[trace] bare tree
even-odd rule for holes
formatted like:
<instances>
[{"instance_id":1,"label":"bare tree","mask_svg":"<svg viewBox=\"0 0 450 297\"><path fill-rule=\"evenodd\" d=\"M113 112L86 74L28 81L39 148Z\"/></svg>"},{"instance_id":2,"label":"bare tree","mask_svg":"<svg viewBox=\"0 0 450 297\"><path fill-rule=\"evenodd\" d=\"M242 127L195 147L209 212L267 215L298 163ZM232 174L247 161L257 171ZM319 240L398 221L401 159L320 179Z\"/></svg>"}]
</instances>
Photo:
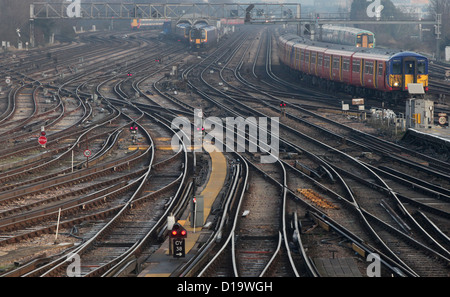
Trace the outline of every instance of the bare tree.
<instances>
[{"instance_id":1,"label":"bare tree","mask_svg":"<svg viewBox=\"0 0 450 297\"><path fill-rule=\"evenodd\" d=\"M444 47L450 45L450 1L446 0L430 0L430 11L433 15L440 14L441 16L440 36L441 40L440 41L440 51L442 54Z\"/></svg>"},{"instance_id":2,"label":"bare tree","mask_svg":"<svg viewBox=\"0 0 450 297\"><path fill-rule=\"evenodd\" d=\"M16 46L19 39L16 29L20 29L20 40L23 42L28 40L29 32L29 7L33 0L23 0L19 1L11 0L0 0L0 40L5 41L10 41L12 45Z\"/></svg>"}]
</instances>

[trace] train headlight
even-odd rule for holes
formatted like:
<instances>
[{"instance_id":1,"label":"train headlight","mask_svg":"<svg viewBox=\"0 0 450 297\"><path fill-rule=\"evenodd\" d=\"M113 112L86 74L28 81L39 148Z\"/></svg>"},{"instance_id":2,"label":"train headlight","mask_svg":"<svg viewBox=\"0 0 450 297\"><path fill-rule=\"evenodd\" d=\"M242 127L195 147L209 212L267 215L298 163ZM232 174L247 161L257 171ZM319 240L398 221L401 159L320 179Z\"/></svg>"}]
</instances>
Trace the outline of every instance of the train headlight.
<instances>
[{"instance_id":1,"label":"train headlight","mask_svg":"<svg viewBox=\"0 0 450 297\"><path fill-rule=\"evenodd\" d=\"M399 83L398 82L394 82L394 87L398 87L399 85Z\"/></svg>"}]
</instances>

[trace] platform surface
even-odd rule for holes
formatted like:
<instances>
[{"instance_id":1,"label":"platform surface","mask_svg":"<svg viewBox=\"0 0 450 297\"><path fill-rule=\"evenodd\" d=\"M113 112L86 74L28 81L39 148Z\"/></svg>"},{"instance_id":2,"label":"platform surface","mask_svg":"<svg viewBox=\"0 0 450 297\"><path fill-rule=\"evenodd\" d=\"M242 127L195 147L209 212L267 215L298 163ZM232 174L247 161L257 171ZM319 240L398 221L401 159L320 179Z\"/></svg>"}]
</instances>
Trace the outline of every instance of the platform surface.
<instances>
[{"instance_id":1,"label":"platform surface","mask_svg":"<svg viewBox=\"0 0 450 297\"><path fill-rule=\"evenodd\" d=\"M446 127L434 126L431 127L433 128L421 128L409 129L409 131L415 135L417 137L424 137L429 139L433 138L437 141L444 142L447 144L445 145L450 145L450 128Z\"/></svg>"}]
</instances>

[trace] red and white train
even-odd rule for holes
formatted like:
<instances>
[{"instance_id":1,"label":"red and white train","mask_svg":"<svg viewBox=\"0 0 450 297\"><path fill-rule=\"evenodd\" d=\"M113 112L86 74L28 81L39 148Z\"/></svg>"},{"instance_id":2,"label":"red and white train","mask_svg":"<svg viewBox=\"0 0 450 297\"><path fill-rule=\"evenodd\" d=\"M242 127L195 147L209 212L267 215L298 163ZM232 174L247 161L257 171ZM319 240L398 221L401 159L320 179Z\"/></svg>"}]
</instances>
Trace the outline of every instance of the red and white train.
<instances>
[{"instance_id":1,"label":"red and white train","mask_svg":"<svg viewBox=\"0 0 450 297\"><path fill-rule=\"evenodd\" d=\"M356 96L362 96L371 95L384 100L395 102L399 99L404 98L408 95L408 83L421 83L426 91L428 91L428 59L422 55L410 52L395 52L378 49L359 48L315 42L293 34L287 34L278 37L278 53L281 63L298 73L302 78L311 80L312 83L321 87L326 87L344 91Z\"/></svg>"}]
</instances>

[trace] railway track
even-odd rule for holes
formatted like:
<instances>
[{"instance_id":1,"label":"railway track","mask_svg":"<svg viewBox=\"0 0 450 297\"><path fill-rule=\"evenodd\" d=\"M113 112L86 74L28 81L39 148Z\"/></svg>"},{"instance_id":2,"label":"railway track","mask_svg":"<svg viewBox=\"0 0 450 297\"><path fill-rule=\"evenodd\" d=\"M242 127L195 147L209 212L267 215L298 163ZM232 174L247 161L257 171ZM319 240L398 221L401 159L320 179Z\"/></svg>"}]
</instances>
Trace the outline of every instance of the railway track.
<instances>
[{"instance_id":1,"label":"railway track","mask_svg":"<svg viewBox=\"0 0 450 297\"><path fill-rule=\"evenodd\" d=\"M253 105L253 102L257 102L257 100L248 100L245 107L243 106L238 110L244 115L253 114L251 115L260 114L259 112L262 108L260 106L258 110L254 109L249 113L248 111L249 109L249 105ZM233 99L229 97L231 96L226 96L228 101L232 101L234 105L233 107L229 106L228 108L230 108L234 110L237 110L238 106L240 105L238 101L232 100ZM446 273L446 269L445 268L447 264L445 263L448 259L444 256L443 258L444 264L443 268L444 267L442 271L444 271L444 276ZM385 217L383 213L383 219L389 221L389 222L393 222L391 218ZM323 156L327 154L327 151L322 151L318 154ZM298 145L294 145L294 148L297 147L297 152L302 150L301 148L300 150ZM226 105L225 101L221 101L220 105L224 106ZM210 79L205 81L207 85L209 81L215 81L210 78ZM390 254L396 258L395 254L391 250ZM418 265L417 264L416 269L420 269L422 265ZM327 144L326 146L326 150L330 150L331 149ZM223 68L227 67L229 69L234 69L228 65ZM268 114L261 114L263 115L267 117L269 117L269 115ZM398 258L397 259L400 263L404 262ZM420 272L421 273L426 273L426 269L423 269L425 270ZM438 265L438 263L434 263L436 264L430 264L432 265L431 267L435 266L433 265ZM388 250L390 249L385 246L384 248ZM216 89L216 92L220 93L220 91ZM377 215L382 215L382 213L377 213ZM348 160L344 160L344 162L348 162ZM241 64L238 64L239 66L238 65L239 69ZM257 104L254 104L256 109ZM444 253L446 252L445 248L444 250L443 248ZM410 270L411 269L405 268L406 270ZM354 157L350 157L351 160ZM388 240L391 240L390 236ZM342 162L338 162L336 163L340 163ZM431 266L427 266L428 268ZM220 103L215 102L218 104ZM298 133L297 136L295 137L298 137ZM212 92L208 93L211 94L211 93ZM326 141L329 142L329 141L330 140ZM392 224L394 224L393 223L389 223ZM405 267L407 267L406 264ZM408 272L411 273L411 272L412 271ZM432 272L435 273L435 272L436 271ZM224 99L219 99L222 100ZM292 140L293 142L293 137ZM415 273L414 271L413 274Z\"/></svg>"},{"instance_id":2,"label":"railway track","mask_svg":"<svg viewBox=\"0 0 450 297\"><path fill-rule=\"evenodd\" d=\"M48 165L30 161L16 168L13 175L10 164L4 175L4 180L9 182L10 186L3 189L3 196L8 199L16 199L28 201L26 205L7 209L3 212L2 227L10 233L4 233L2 244L8 244L40 236L44 233L54 232L56 228L56 215L59 211L66 220L60 222L61 228L71 228L76 225L78 230L88 230L80 226L92 220L103 219L119 214L134 204L127 205L126 199L138 195L148 183L145 178L152 167L144 161L155 146L148 143L149 135L146 129L161 130L156 142L159 147L167 146L167 139L171 139L172 135L165 135L159 127L160 123L155 119L143 121L137 134L133 134L129 129L129 124L143 116L144 112L130 113L134 109L131 105L126 113L109 102L96 103L88 101L84 90L86 83L79 80L86 79L82 74L69 79L57 88L56 97L76 98L85 111L80 121L66 128L60 123L56 133L49 133L54 143L75 142L71 145L63 145L59 149L65 151L60 157L53 154L58 151L50 141L47 147L53 151L40 159L50 159ZM180 167L181 150L171 157L164 148L159 151L154 167L154 172L168 170L152 177L152 183L145 189L146 193L139 201L150 203L159 195L163 195L169 189L173 189L184 175L174 174L175 168ZM89 166L79 158L72 161L72 166L67 166L62 156L69 156L70 150L80 152L89 146L92 154ZM20 172L33 172L40 176L20 183L12 181L23 176ZM55 166L54 172L42 177L42 170L52 171L50 166ZM28 275L39 275L44 273L40 268L38 271L28 272ZM160 207L163 211L167 203L167 197L160 202ZM110 112L101 113L95 112L102 107ZM45 274L50 275L59 269L52 268ZM36 148L31 145L29 150L33 155ZM84 267L88 270L95 266L91 263ZM92 57L93 63L99 59L98 55ZM68 193L63 187L71 187L72 191ZM23 103L17 100L11 100L18 105ZM27 198L33 192L33 201ZM152 214L155 223L158 214ZM69 104L78 106L75 100ZM93 274L88 272L83 269L83 274ZM73 131L68 136L66 131ZM11 156L18 155L11 151ZM55 195L48 192L55 191ZM112 177L115 172L117 177ZM97 180L93 184L92 179ZM82 182L79 186L73 186ZM105 55L104 51L99 54Z\"/></svg>"},{"instance_id":3,"label":"railway track","mask_svg":"<svg viewBox=\"0 0 450 297\"><path fill-rule=\"evenodd\" d=\"M174 117L185 116L193 123L194 109L203 109L205 117L280 118L279 148L275 151L261 151L259 140L249 133L254 129L270 134L275 125L249 122L242 152L235 146L226 154L232 164L228 183L204 244L190 261L176 272L176 276L323 276L320 259L334 257L353 258L356 251L363 259L352 264L356 274L364 275L367 265L366 256L376 253L381 256L382 276L448 276L449 247L448 238L448 163L378 139L308 110L293 97L326 99L328 95L290 85L280 77L271 31L249 26L199 58L187 55L183 48L166 43L164 62L154 60L161 55L154 43L137 33L135 39L127 42L94 34L83 37L83 43L61 46L71 54L64 56L55 46L45 58L36 53L36 64L26 59L14 67L5 60L0 70L13 77L15 87L8 89L8 104L1 105L0 134L17 128L17 141L2 149L0 161L0 178L4 185L0 190L0 243L4 249L39 239L51 242L56 230L74 245L48 257L42 257L9 272L4 276L130 276L138 273L141 261L153 253L167 233L166 218L172 212L179 218L195 188L188 149L183 145L174 151L171 140L179 134L170 127ZM37 147L36 135L44 121L49 141L45 149ZM175 64L180 75L177 84L169 73ZM80 271L70 270L73 258L81 262ZM275 157L275 163L262 163L260 157ZM88 163L82 153L88 148L93 152ZM223 130L238 139L237 130ZM97 49L86 55L86 49ZM280 107L281 100L289 104ZM205 135L213 130L206 128Z\"/></svg>"}]
</instances>

